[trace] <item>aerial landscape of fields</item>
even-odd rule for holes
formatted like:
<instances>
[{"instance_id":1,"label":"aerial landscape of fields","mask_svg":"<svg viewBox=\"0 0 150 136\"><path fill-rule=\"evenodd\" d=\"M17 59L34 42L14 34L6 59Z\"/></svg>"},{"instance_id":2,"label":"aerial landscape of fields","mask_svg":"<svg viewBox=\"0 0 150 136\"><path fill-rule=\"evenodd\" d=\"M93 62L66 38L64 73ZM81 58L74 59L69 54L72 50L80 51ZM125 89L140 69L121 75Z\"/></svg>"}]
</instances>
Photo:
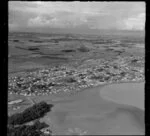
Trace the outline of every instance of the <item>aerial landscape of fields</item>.
<instances>
[{"instance_id":1,"label":"aerial landscape of fields","mask_svg":"<svg viewBox=\"0 0 150 136\"><path fill-rule=\"evenodd\" d=\"M84 33L58 32L24 31L24 29L21 31L10 30L8 37L8 131L7 136L39 136L62 135L145 135L145 126L144 117L145 113L144 98L144 89L145 79L144 75L145 57L145 32L137 30L135 31L110 31L99 30L98 33ZM13 9L17 8L21 11L18 7L19 3L12 3L10 5L10 9L15 13ZM20 2L20 6L28 6L34 4L29 2L28 3ZM40 8L47 3L36 3ZM17 14L14 18L19 16L19 12ZM42 13L46 13L44 9Z\"/></svg>"}]
</instances>

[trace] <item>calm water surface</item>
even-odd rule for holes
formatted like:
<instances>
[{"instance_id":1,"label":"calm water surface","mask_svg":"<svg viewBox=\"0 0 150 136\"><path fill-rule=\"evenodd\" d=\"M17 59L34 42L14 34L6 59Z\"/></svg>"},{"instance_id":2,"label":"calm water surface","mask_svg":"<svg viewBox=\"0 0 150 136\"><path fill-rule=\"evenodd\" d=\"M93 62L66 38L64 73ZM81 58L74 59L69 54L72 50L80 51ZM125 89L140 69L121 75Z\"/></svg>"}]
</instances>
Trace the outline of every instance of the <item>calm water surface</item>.
<instances>
[{"instance_id":1,"label":"calm water surface","mask_svg":"<svg viewBox=\"0 0 150 136\"><path fill-rule=\"evenodd\" d=\"M144 127L145 129L144 120L144 83L134 83L126 84L122 84L104 86L104 87L100 86L92 88L87 89L75 95L64 98L60 97L56 102L55 98L54 106L51 112L47 114L47 115L44 119L51 127L52 131L58 135L64 134L65 135L81 134L84 135L111 135L109 134L120 135L137 135L144 134Z\"/></svg>"},{"instance_id":2,"label":"calm water surface","mask_svg":"<svg viewBox=\"0 0 150 136\"><path fill-rule=\"evenodd\" d=\"M107 86L105 86L105 87L101 89L100 94L101 97L108 100L121 104L125 104L134 106L139 108L143 110L144 110L144 83L124 83L120 84L114 84Z\"/></svg>"}]
</instances>

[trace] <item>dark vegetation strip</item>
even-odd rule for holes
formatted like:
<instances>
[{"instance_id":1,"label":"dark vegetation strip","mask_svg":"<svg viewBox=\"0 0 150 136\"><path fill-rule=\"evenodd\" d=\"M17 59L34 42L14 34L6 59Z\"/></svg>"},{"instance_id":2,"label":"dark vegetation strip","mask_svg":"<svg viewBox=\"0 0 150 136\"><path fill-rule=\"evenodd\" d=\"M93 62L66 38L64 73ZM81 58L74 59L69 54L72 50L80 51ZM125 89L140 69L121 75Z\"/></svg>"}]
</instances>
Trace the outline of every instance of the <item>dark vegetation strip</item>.
<instances>
[{"instance_id":1,"label":"dark vegetation strip","mask_svg":"<svg viewBox=\"0 0 150 136\"><path fill-rule=\"evenodd\" d=\"M42 43L46 41L41 41L29 40L29 42L40 43Z\"/></svg>"},{"instance_id":2,"label":"dark vegetation strip","mask_svg":"<svg viewBox=\"0 0 150 136\"><path fill-rule=\"evenodd\" d=\"M33 125L23 125L15 127L11 125L10 124L7 128L7 136L44 136L46 135L42 132L41 133L41 129L48 127L49 126L45 123L41 123L40 121L36 121ZM51 135L51 134L47 135L45 136L52 136Z\"/></svg>"},{"instance_id":3,"label":"dark vegetation strip","mask_svg":"<svg viewBox=\"0 0 150 136\"><path fill-rule=\"evenodd\" d=\"M52 56L45 55L40 58L43 58L54 59L58 60L56 59L61 60L67 60L69 59L64 57L60 57Z\"/></svg>"},{"instance_id":4,"label":"dark vegetation strip","mask_svg":"<svg viewBox=\"0 0 150 136\"><path fill-rule=\"evenodd\" d=\"M39 48L37 47L31 47L25 48L17 46L14 47L24 50L29 50L27 51L31 50L32 51L39 50Z\"/></svg>"},{"instance_id":5,"label":"dark vegetation strip","mask_svg":"<svg viewBox=\"0 0 150 136\"><path fill-rule=\"evenodd\" d=\"M28 50L35 51L35 50L39 50L39 48L35 47L29 47Z\"/></svg>"},{"instance_id":6,"label":"dark vegetation strip","mask_svg":"<svg viewBox=\"0 0 150 136\"><path fill-rule=\"evenodd\" d=\"M67 50L63 50L61 51L67 53L70 52L76 52L76 50L69 49Z\"/></svg>"},{"instance_id":7,"label":"dark vegetation strip","mask_svg":"<svg viewBox=\"0 0 150 136\"><path fill-rule=\"evenodd\" d=\"M50 111L53 106L52 104L48 104L42 101L42 102L35 104L31 107L28 108L21 113L18 113L13 115L9 117L8 118L7 132L7 136L51 136L51 130L49 131L50 133L45 135L44 132L41 131L41 129L48 127L50 126L43 122L42 124L39 120L39 118L43 117L46 113ZM31 122L29 121L34 121L32 125L28 125L24 123L26 123Z\"/></svg>"},{"instance_id":8,"label":"dark vegetation strip","mask_svg":"<svg viewBox=\"0 0 150 136\"><path fill-rule=\"evenodd\" d=\"M13 42L19 42L19 40L13 40Z\"/></svg>"},{"instance_id":9,"label":"dark vegetation strip","mask_svg":"<svg viewBox=\"0 0 150 136\"><path fill-rule=\"evenodd\" d=\"M53 106L51 103L50 105L44 102L39 102L41 103L36 104L31 107L28 108L21 113L18 113L13 115L9 117L8 118L8 124L15 125L20 125L31 121L39 118L44 116L45 114L46 113L50 111Z\"/></svg>"},{"instance_id":10,"label":"dark vegetation strip","mask_svg":"<svg viewBox=\"0 0 150 136\"><path fill-rule=\"evenodd\" d=\"M19 47L20 46L16 46L14 47L20 49L25 50L29 50L27 48Z\"/></svg>"},{"instance_id":11,"label":"dark vegetation strip","mask_svg":"<svg viewBox=\"0 0 150 136\"><path fill-rule=\"evenodd\" d=\"M47 53L44 53L40 51L39 48L23 48L23 47L18 47L17 45L16 48L22 49L23 50L31 51L34 52L32 54L34 53L35 54L43 55L43 57L46 57L51 59L67 59L67 58L62 58L62 57L49 56L49 55L63 55L61 54L60 53L59 54L57 53L57 54L52 53L52 54L47 54ZM45 56L44 56L45 55Z\"/></svg>"}]
</instances>

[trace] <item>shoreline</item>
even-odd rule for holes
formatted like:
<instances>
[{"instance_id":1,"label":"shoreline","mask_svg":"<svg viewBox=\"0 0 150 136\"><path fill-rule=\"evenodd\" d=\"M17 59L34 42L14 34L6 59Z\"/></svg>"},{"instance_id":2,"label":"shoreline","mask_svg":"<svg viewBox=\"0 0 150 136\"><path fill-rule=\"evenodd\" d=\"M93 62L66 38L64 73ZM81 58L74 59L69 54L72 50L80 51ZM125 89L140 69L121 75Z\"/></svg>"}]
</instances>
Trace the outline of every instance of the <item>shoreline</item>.
<instances>
[{"instance_id":1,"label":"shoreline","mask_svg":"<svg viewBox=\"0 0 150 136\"><path fill-rule=\"evenodd\" d=\"M100 87L102 88L106 86L118 84L131 83L144 83L145 85L145 81L129 81L123 82L124 81L120 82L116 82L108 83L100 84L96 86L89 86L89 87L78 90L77 91L67 92L65 93L68 94L70 95L77 94L84 91L88 89L92 89ZM61 94L57 93L59 94L50 94L56 96L57 98L57 95L60 95L62 94L60 93ZM50 96L48 95L40 95L43 96ZM63 96L64 95L65 95L64 91L63 93L62 91L63 94L64 92Z\"/></svg>"},{"instance_id":2,"label":"shoreline","mask_svg":"<svg viewBox=\"0 0 150 136\"><path fill-rule=\"evenodd\" d=\"M144 115L144 111L141 109L134 106L118 103L113 102L103 99L104 98L99 95L98 97L99 91L105 86L98 86L93 88L95 89L89 88L85 91L81 91L80 94L74 95L70 97L66 97L61 99L56 99L56 101L54 101L54 105L55 105L51 113L48 114L45 118L47 117L53 120L54 126L53 131L59 132L61 130L65 130L66 127L70 127L70 125L68 125L68 119L70 119L70 122L72 126L76 125L76 121L78 122L79 128L81 128L85 129L86 127L83 122L89 123L89 126L87 126L89 133L91 128L91 133L92 133L96 132L94 131L95 126L92 131L91 127L95 124L98 124L102 127L97 126L97 133L99 133L99 128L102 132L104 129L104 134L107 130L107 124L108 126L113 128L112 124L109 126L109 122L114 121L115 123L116 121L119 126L124 124L122 119L126 116L127 122L124 123L132 126L130 127L133 127L133 132L135 127L142 129L144 129L143 123L144 123L143 119ZM99 120L99 118L103 118L104 123L106 126L106 128L103 128L102 126L101 120ZM132 125L132 123L136 123L136 125ZM114 132L117 131L114 127L114 131ZM123 125L121 129L124 129ZM90 125L91 123L93 125L91 126ZM144 130L140 130L143 131L144 134ZM96 122L94 121L97 120ZM57 123L60 122L62 123ZM82 124L81 126L79 125ZM58 130L57 128L58 125Z\"/></svg>"},{"instance_id":3,"label":"shoreline","mask_svg":"<svg viewBox=\"0 0 150 136\"><path fill-rule=\"evenodd\" d=\"M84 91L87 89L93 89L99 87L103 87L116 84L131 83L144 83L145 85L145 81L123 81L121 82L115 82L105 83L93 86L91 86L79 89L74 91L75 90L68 92L59 92L55 94L43 95L30 95L28 96L27 94L27 96L19 94L12 93L8 93L8 95L15 95L25 97L41 97L39 96L43 97L41 96L45 97L44 96L60 97L64 96L65 98L65 95L69 96L67 95L71 96L69 95L74 95Z\"/></svg>"},{"instance_id":4,"label":"shoreline","mask_svg":"<svg viewBox=\"0 0 150 136\"><path fill-rule=\"evenodd\" d=\"M8 89L9 93L18 94L16 95L32 96L53 95L61 93L66 92L66 93L74 91L77 92L90 87L93 87L101 85L115 84L127 82L140 82L144 80L143 69L141 66L136 67L131 65L130 67L131 62L136 60L139 63L143 64L143 58L139 57L125 57L121 58L119 57L112 61L111 63L110 60L105 60L94 59L91 67L91 63L85 64L86 67L82 68L80 67L76 69L76 68L65 65L61 66L56 66L48 68L40 69L34 71L18 72L14 75L10 73L9 80L9 87Z\"/></svg>"}]
</instances>

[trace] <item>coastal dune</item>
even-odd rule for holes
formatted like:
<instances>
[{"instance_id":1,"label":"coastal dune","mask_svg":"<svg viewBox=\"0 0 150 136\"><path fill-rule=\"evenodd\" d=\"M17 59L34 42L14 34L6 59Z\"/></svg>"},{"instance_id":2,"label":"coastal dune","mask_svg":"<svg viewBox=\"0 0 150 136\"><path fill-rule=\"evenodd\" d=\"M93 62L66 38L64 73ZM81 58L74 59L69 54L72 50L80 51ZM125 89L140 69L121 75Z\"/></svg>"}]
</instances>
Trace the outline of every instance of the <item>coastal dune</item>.
<instances>
[{"instance_id":1,"label":"coastal dune","mask_svg":"<svg viewBox=\"0 0 150 136\"><path fill-rule=\"evenodd\" d=\"M54 134L61 135L63 134L66 135L80 134L85 135L106 135L110 134L129 135L144 135L145 128L144 123L144 106L143 108L139 108L139 107L133 104L127 104L105 99L107 98L105 94L105 98L100 92L108 86L101 87L103 86L99 86L92 88L86 89L83 91L77 94L68 97L60 98L55 102L53 102L55 106L53 107L51 112L46 115L43 119L46 123L50 125L50 127L54 133ZM138 84L136 88L139 88ZM139 93L135 93L135 95L137 94ZM121 94L120 97L122 97Z\"/></svg>"}]
</instances>

